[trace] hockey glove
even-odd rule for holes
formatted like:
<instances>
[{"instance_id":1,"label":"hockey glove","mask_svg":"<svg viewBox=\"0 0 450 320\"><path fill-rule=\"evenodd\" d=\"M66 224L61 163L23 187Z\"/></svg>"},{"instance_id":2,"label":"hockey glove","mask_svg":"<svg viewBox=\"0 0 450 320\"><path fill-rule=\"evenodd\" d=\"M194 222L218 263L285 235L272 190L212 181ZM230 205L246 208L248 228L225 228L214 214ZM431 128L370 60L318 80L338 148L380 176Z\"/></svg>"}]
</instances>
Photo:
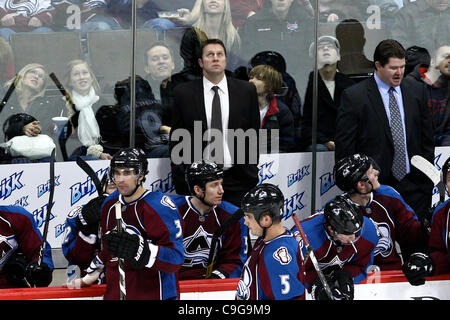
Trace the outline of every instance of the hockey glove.
<instances>
[{"instance_id":1,"label":"hockey glove","mask_svg":"<svg viewBox=\"0 0 450 320\"><path fill-rule=\"evenodd\" d=\"M331 277L333 280L330 285L334 300L354 300L354 280L351 273L347 270L341 269L342 270L337 270L332 273Z\"/></svg>"},{"instance_id":2,"label":"hockey glove","mask_svg":"<svg viewBox=\"0 0 450 320\"><path fill-rule=\"evenodd\" d=\"M52 272L47 264L43 262L39 266L37 261L32 261L27 265L25 275L26 273L26 278L29 283L32 287L36 286L37 287L47 287L51 283L52 279Z\"/></svg>"},{"instance_id":3,"label":"hockey glove","mask_svg":"<svg viewBox=\"0 0 450 320\"><path fill-rule=\"evenodd\" d=\"M103 202L106 196L101 196L91 200L83 206L81 211L78 215L76 221L77 226L82 233L87 236L98 233L98 227L100 219L101 213L100 209Z\"/></svg>"},{"instance_id":4,"label":"hockey glove","mask_svg":"<svg viewBox=\"0 0 450 320\"><path fill-rule=\"evenodd\" d=\"M433 263L431 258L426 254L418 252L419 253L413 253L408 260L402 267L402 270L411 285L415 286L424 285L425 281L424 277L431 276L433 273Z\"/></svg>"},{"instance_id":5,"label":"hockey glove","mask_svg":"<svg viewBox=\"0 0 450 320\"><path fill-rule=\"evenodd\" d=\"M109 231L105 234L105 238L108 252L112 255L123 259L128 261L132 264L133 268L138 270L144 268L149 261L150 257L150 250L147 243L142 236L135 234L130 234L126 232L122 232L120 233L115 230Z\"/></svg>"},{"instance_id":6,"label":"hockey glove","mask_svg":"<svg viewBox=\"0 0 450 320\"><path fill-rule=\"evenodd\" d=\"M330 299L319 277L318 277L313 283L311 287L311 294L314 300L330 300ZM326 280L329 286L331 285L332 280L330 276L329 275L325 275Z\"/></svg>"},{"instance_id":7,"label":"hockey glove","mask_svg":"<svg viewBox=\"0 0 450 320\"><path fill-rule=\"evenodd\" d=\"M29 286L25 278L25 270L27 265L27 261L24 255L19 252L15 252L7 261L2 270L9 284L16 288L28 288Z\"/></svg>"}]
</instances>

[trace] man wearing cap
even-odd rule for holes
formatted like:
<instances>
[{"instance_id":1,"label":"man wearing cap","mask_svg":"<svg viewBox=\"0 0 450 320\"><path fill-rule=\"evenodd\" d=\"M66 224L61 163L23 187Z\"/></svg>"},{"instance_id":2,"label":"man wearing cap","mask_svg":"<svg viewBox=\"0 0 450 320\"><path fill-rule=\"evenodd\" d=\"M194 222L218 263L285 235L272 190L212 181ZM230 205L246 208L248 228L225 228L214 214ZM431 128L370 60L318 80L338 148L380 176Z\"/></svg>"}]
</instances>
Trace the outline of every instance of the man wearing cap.
<instances>
[{"instance_id":1,"label":"man wearing cap","mask_svg":"<svg viewBox=\"0 0 450 320\"><path fill-rule=\"evenodd\" d=\"M334 137L336 128L335 121L342 91L355 83L345 75L337 71L337 63L340 59L340 45L338 40L331 36L326 35L318 38L318 67L319 71L318 76L318 101L317 136L316 147L317 151L334 151ZM305 98L302 125L302 150L307 151L312 151L312 121L313 99L313 72L310 72ZM311 58L314 56L314 41L309 48L309 54Z\"/></svg>"}]
</instances>

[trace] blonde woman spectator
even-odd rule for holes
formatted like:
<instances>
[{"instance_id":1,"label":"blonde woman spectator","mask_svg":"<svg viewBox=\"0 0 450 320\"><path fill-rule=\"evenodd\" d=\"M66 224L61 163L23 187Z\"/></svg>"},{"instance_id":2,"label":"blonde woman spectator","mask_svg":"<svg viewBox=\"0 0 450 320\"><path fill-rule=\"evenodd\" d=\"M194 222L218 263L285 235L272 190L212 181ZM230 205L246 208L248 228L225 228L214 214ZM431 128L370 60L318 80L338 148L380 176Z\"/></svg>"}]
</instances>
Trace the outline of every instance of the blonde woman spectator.
<instances>
[{"instance_id":1,"label":"blonde woman spectator","mask_svg":"<svg viewBox=\"0 0 450 320\"><path fill-rule=\"evenodd\" d=\"M40 64L32 63L23 67L18 73L16 77L6 82L3 89L6 90L15 82L15 89L4 107L0 116L0 121L2 125L9 116L19 113L26 113L32 116L39 121L32 128L28 128L24 133L31 136L31 133L43 133L51 136L53 129L53 124L51 118L60 114L61 110L58 110L53 102L49 98L44 96L48 81L48 77L46 69Z\"/></svg>"},{"instance_id":2,"label":"blonde woman spectator","mask_svg":"<svg viewBox=\"0 0 450 320\"><path fill-rule=\"evenodd\" d=\"M238 60L239 52L240 54L241 41L240 37L232 22L230 4L230 0L202 0L199 17L194 26L203 31L204 31L209 39L221 39L225 45L227 52L227 66L231 71L243 64Z\"/></svg>"},{"instance_id":3,"label":"blonde woman spectator","mask_svg":"<svg viewBox=\"0 0 450 320\"><path fill-rule=\"evenodd\" d=\"M95 117L95 113L102 105L107 104L105 100L100 98L101 90L98 82L94 74L86 61L76 59L69 62L63 80L66 89L70 95L75 108L69 103L66 102L71 128L68 128L70 134L72 130L76 130L76 134L70 136L68 149L75 149L72 153L72 157L81 156L88 156L94 158L106 160L111 159L111 154L103 152L103 148L100 143L101 139L99 126Z\"/></svg>"}]
</instances>

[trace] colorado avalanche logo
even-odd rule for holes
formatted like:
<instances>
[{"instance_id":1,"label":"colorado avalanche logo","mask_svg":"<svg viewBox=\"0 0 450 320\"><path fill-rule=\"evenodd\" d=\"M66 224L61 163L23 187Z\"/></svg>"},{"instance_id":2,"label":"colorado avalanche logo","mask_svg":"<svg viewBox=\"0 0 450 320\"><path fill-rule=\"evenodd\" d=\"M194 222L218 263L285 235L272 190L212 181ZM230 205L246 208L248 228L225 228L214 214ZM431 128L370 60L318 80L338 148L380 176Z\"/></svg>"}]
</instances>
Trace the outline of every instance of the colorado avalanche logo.
<instances>
[{"instance_id":1,"label":"colorado avalanche logo","mask_svg":"<svg viewBox=\"0 0 450 320\"><path fill-rule=\"evenodd\" d=\"M281 263L279 264L285 265L289 264L291 262L292 258L288 251L286 247L283 246L283 247L278 248L273 254L274 259Z\"/></svg>"},{"instance_id":2,"label":"colorado avalanche logo","mask_svg":"<svg viewBox=\"0 0 450 320\"><path fill-rule=\"evenodd\" d=\"M388 224L386 223L375 223L377 227L379 234L380 239L374 251L374 255L378 255L379 254L384 257L386 257L390 255L393 250L394 246L393 242L390 236L390 228Z\"/></svg>"},{"instance_id":3,"label":"colorado avalanche logo","mask_svg":"<svg viewBox=\"0 0 450 320\"><path fill-rule=\"evenodd\" d=\"M243 267L243 271L240 279L238 283L236 296L237 300L248 300L250 297L250 288L252 281L252 276L247 264Z\"/></svg>"}]
</instances>

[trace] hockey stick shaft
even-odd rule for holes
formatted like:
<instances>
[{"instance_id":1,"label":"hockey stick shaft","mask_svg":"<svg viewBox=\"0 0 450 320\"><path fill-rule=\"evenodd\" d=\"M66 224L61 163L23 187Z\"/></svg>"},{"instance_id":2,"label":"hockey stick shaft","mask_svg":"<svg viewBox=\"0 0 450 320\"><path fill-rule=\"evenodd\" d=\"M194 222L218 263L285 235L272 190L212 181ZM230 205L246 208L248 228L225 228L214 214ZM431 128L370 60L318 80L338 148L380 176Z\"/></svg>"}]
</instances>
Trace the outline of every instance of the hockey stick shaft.
<instances>
[{"instance_id":1,"label":"hockey stick shaft","mask_svg":"<svg viewBox=\"0 0 450 320\"><path fill-rule=\"evenodd\" d=\"M238 209L227 221L214 232L211 243L211 245L208 257L208 262L205 277L206 279L210 278L212 273L216 255L216 249L218 240L228 228L238 221L243 217L244 213L242 209Z\"/></svg>"},{"instance_id":2,"label":"hockey stick shaft","mask_svg":"<svg viewBox=\"0 0 450 320\"><path fill-rule=\"evenodd\" d=\"M75 106L72 99L70 95L65 89L64 87L58 79L55 74L56 73L51 73L49 76L55 84L59 90L62 95L66 98L66 100L69 104L73 110L75 113L76 111Z\"/></svg>"},{"instance_id":3,"label":"hockey stick shaft","mask_svg":"<svg viewBox=\"0 0 450 320\"><path fill-rule=\"evenodd\" d=\"M119 273L119 282L120 300L126 300L126 289L125 274L124 259L120 258L119 259L118 269ZM122 226L122 209L120 201L117 201L115 205L115 213L117 226L117 230L120 234L123 231Z\"/></svg>"},{"instance_id":4,"label":"hockey stick shaft","mask_svg":"<svg viewBox=\"0 0 450 320\"><path fill-rule=\"evenodd\" d=\"M48 233L48 229L51 215L51 211L53 203L53 199L55 186L55 175L54 171L55 163L55 157L56 149L54 148L51 153L50 166L50 172L49 181L50 185L49 194L49 198L44 226L43 234L42 239L42 243L40 249L38 261L38 265L41 265L43 258L45 254L46 245L47 241L46 241Z\"/></svg>"},{"instance_id":5,"label":"hockey stick shaft","mask_svg":"<svg viewBox=\"0 0 450 320\"><path fill-rule=\"evenodd\" d=\"M20 77L21 76L17 75L14 80L11 84L6 93L4 97L1 102L0 107L0 114L1 112L7 103L9 99L16 87L17 83L20 79Z\"/></svg>"},{"instance_id":6,"label":"hockey stick shaft","mask_svg":"<svg viewBox=\"0 0 450 320\"><path fill-rule=\"evenodd\" d=\"M99 196L102 196L103 191L101 186L101 182L100 180L92 168L85 160L80 157L77 157L76 162L79 167L90 177L96 188Z\"/></svg>"},{"instance_id":7,"label":"hockey stick shaft","mask_svg":"<svg viewBox=\"0 0 450 320\"><path fill-rule=\"evenodd\" d=\"M300 240L303 241L312 263L324 288L330 300L333 300L333 296L329 285L320 267L316 258L312 247L309 242L297 216L294 213L292 216L300 237L300 239L296 238L300 245Z\"/></svg>"}]
</instances>

